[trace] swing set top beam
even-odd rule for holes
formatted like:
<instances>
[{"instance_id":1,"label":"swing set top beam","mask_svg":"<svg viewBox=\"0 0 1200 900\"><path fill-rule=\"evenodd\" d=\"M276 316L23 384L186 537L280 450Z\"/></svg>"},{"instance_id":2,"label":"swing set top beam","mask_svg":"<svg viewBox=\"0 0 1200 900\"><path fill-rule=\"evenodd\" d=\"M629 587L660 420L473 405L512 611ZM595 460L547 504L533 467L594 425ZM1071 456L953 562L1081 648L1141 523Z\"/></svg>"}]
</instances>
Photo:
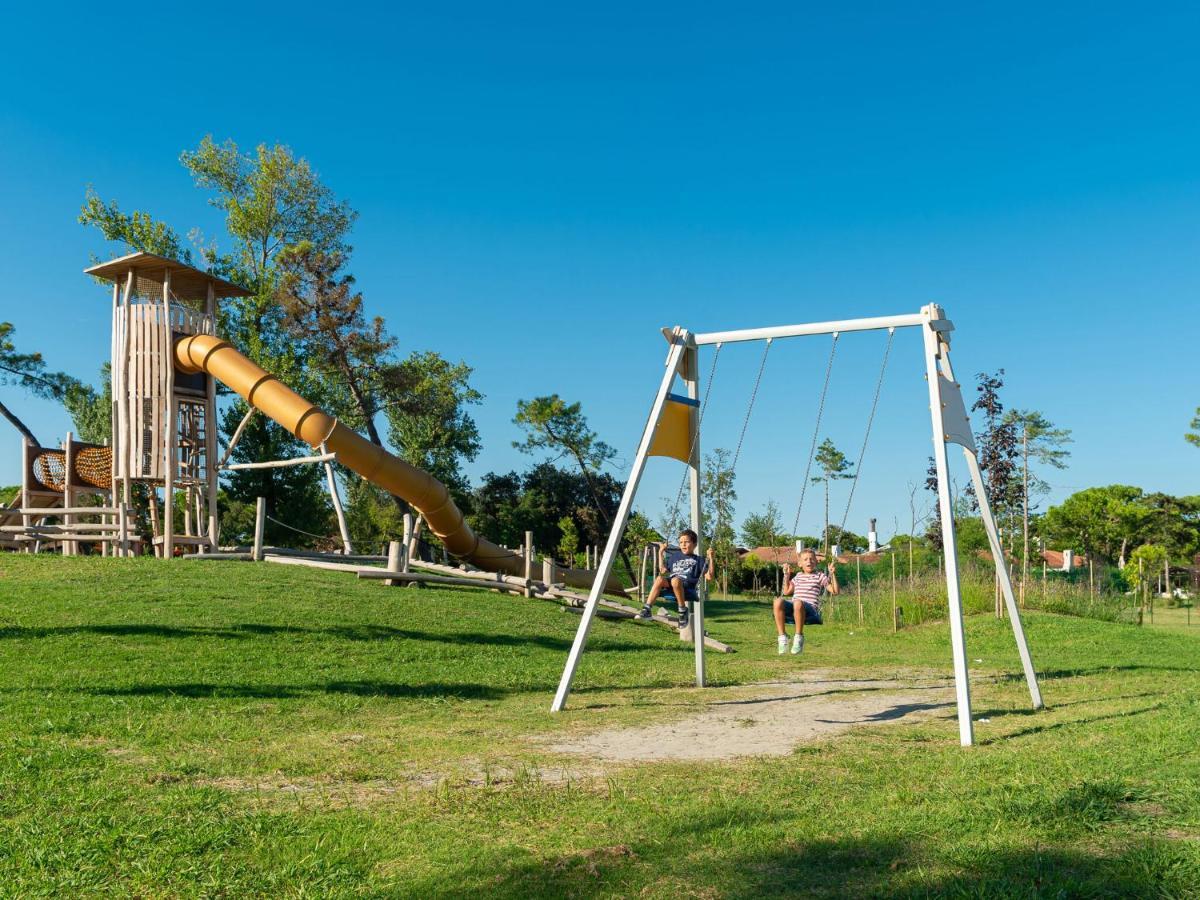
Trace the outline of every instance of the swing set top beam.
<instances>
[{"instance_id":1,"label":"swing set top beam","mask_svg":"<svg viewBox=\"0 0 1200 900\"><path fill-rule=\"evenodd\" d=\"M701 333L694 335L694 341L697 346L801 336L922 326L927 320L922 313L824 322L716 332Z\"/></svg>"}]
</instances>

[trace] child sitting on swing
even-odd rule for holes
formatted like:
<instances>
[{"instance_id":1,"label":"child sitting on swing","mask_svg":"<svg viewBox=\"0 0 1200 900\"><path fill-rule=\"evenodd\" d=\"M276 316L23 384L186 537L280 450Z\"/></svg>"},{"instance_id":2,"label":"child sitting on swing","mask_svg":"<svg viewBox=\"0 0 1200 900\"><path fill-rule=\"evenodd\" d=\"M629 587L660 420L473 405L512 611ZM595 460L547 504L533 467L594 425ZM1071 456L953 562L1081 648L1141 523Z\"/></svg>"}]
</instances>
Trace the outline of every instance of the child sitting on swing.
<instances>
[{"instance_id":1,"label":"child sitting on swing","mask_svg":"<svg viewBox=\"0 0 1200 900\"><path fill-rule=\"evenodd\" d=\"M804 624L823 625L820 609L820 598L827 590L830 595L837 595L839 591L836 573L836 558L831 557L826 572L817 572L817 553L810 548L798 552L799 571L792 577L790 564L785 563L783 569L785 591L790 592L774 600L774 616L778 634L778 654L785 654L788 649L788 638L785 626L788 615L792 616L795 624L795 632L791 647L791 654L803 653L804 641Z\"/></svg>"},{"instance_id":2,"label":"child sitting on swing","mask_svg":"<svg viewBox=\"0 0 1200 900\"><path fill-rule=\"evenodd\" d=\"M651 617L651 607L664 591L674 595L678 610L678 624L681 631L687 627L688 619L687 602L698 602L697 584L702 575L708 581L713 580L712 547L708 548L705 558L693 553L699 541L696 532L687 528L679 534L679 551L669 551L665 543L660 547L659 562L660 574L656 577L646 602L638 614L639 618L647 619Z\"/></svg>"}]
</instances>

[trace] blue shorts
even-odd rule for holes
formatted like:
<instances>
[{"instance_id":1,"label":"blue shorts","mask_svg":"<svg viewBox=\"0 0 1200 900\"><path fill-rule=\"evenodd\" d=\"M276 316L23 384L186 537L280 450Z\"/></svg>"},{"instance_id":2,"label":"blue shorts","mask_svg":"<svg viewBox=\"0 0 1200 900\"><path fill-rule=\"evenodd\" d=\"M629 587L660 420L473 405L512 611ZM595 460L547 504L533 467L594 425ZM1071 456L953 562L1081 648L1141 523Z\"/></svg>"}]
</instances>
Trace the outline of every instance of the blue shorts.
<instances>
[{"instance_id":1,"label":"blue shorts","mask_svg":"<svg viewBox=\"0 0 1200 900\"><path fill-rule=\"evenodd\" d=\"M672 582L670 575L664 576L660 574L659 576L664 583L660 597L674 597L677 603L681 602L675 595L675 588ZM684 584L684 595L683 602L699 602L699 598L695 583L688 583L685 579Z\"/></svg>"},{"instance_id":2,"label":"blue shorts","mask_svg":"<svg viewBox=\"0 0 1200 900\"><path fill-rule=\"evenodd\" d=\"M806 601L801 601L805 611L805 625L822 625L823 621L818 607L813 603ZM795 623L794 610L794 601L784 599L783 604L785 619L785 623Z\"/></svg>"}]
</instances>

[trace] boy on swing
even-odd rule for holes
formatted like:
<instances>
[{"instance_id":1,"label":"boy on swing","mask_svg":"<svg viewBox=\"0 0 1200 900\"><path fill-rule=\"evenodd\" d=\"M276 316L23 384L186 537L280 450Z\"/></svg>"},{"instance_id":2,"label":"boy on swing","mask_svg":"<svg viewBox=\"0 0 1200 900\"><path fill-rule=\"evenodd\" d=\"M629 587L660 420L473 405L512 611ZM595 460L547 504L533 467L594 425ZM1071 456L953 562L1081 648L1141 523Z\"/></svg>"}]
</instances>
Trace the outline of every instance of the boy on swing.
<instances>
[{"instance_id":1,"label":"boy on swing","mask_svg":"<svg viewBox=\"0 0 1200 900\"><path fill-rule=\"evenodd\" d=\"M647 619L651 617L651 607L665 589L675 597L678 611L678 622L681 632L688 626L688 611L687 602L698 602L697 585L702 575L708 581L713 580L712 547L708 548L704 559L694 552L698 543L696 532L687 528L679 534L679 551L669 551L665 542L659 551L659 571L646 602L638 614L639 618Z\"/></svg>"},{"instance_id":2,"label":"boy on swing","mask_svg":"<svg viewBox=\"0 0 1200 900\"><path fill-rule=\"evenodd\" d=\"M788 649L788 638L785 626L787 615L792 614L795 625L795 633L791 645L791 654L803 653L804 641L803 629L806 623L817 625L824 624L820 612L820 598L827 590L830 595L836 595L840 592L836 574L837 560L831 557L826 572L817 572L817 553L810 548L798 552L799 571L792 577L790 564L785 563L783 569L785 591L791 592L774 599L774 616L778 634L778 654L785 654Z\"/></svg>"}]
</instances>

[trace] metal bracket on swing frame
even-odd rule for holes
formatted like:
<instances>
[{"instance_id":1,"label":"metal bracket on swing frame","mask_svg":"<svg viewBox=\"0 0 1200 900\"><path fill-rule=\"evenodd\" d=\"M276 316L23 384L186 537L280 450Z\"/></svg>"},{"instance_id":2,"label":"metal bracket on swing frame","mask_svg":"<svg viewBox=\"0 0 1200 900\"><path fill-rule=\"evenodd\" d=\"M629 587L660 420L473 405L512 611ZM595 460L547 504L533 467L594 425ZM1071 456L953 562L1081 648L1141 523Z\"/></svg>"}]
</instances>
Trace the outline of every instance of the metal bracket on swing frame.
<instances>
[{"instance_id":1,"label":"metal bracket on swing frame","mask_svg":"<svg viewBox=\"0 0 1200 900\"><path fill-rule=\"evenodd\" d=\"M941 517L960 739L964 746L974 743L953 511L950 493L946 443L961 445L980 504L980 509L1034 708L1039 710L1043 705L994 519L985 493L969 419L959 384L954 379L949 357L950 334L954 327L939 305L929 304L914 314L694 334L679 326L661 329L670 346L665 365L666 369L647 418L632 468L551 708L555 712L563 710L589 634L603 588L609 578L651 448L651 444L677 374L684 378L689 399L698 397L697 353L700 346L812 335L917 327L922 329ZM692 526L701 536L697 430L690 463ZM695 633L697 686L704 686L702 603L696 605Z\"/></svg>"}]
</instances>

